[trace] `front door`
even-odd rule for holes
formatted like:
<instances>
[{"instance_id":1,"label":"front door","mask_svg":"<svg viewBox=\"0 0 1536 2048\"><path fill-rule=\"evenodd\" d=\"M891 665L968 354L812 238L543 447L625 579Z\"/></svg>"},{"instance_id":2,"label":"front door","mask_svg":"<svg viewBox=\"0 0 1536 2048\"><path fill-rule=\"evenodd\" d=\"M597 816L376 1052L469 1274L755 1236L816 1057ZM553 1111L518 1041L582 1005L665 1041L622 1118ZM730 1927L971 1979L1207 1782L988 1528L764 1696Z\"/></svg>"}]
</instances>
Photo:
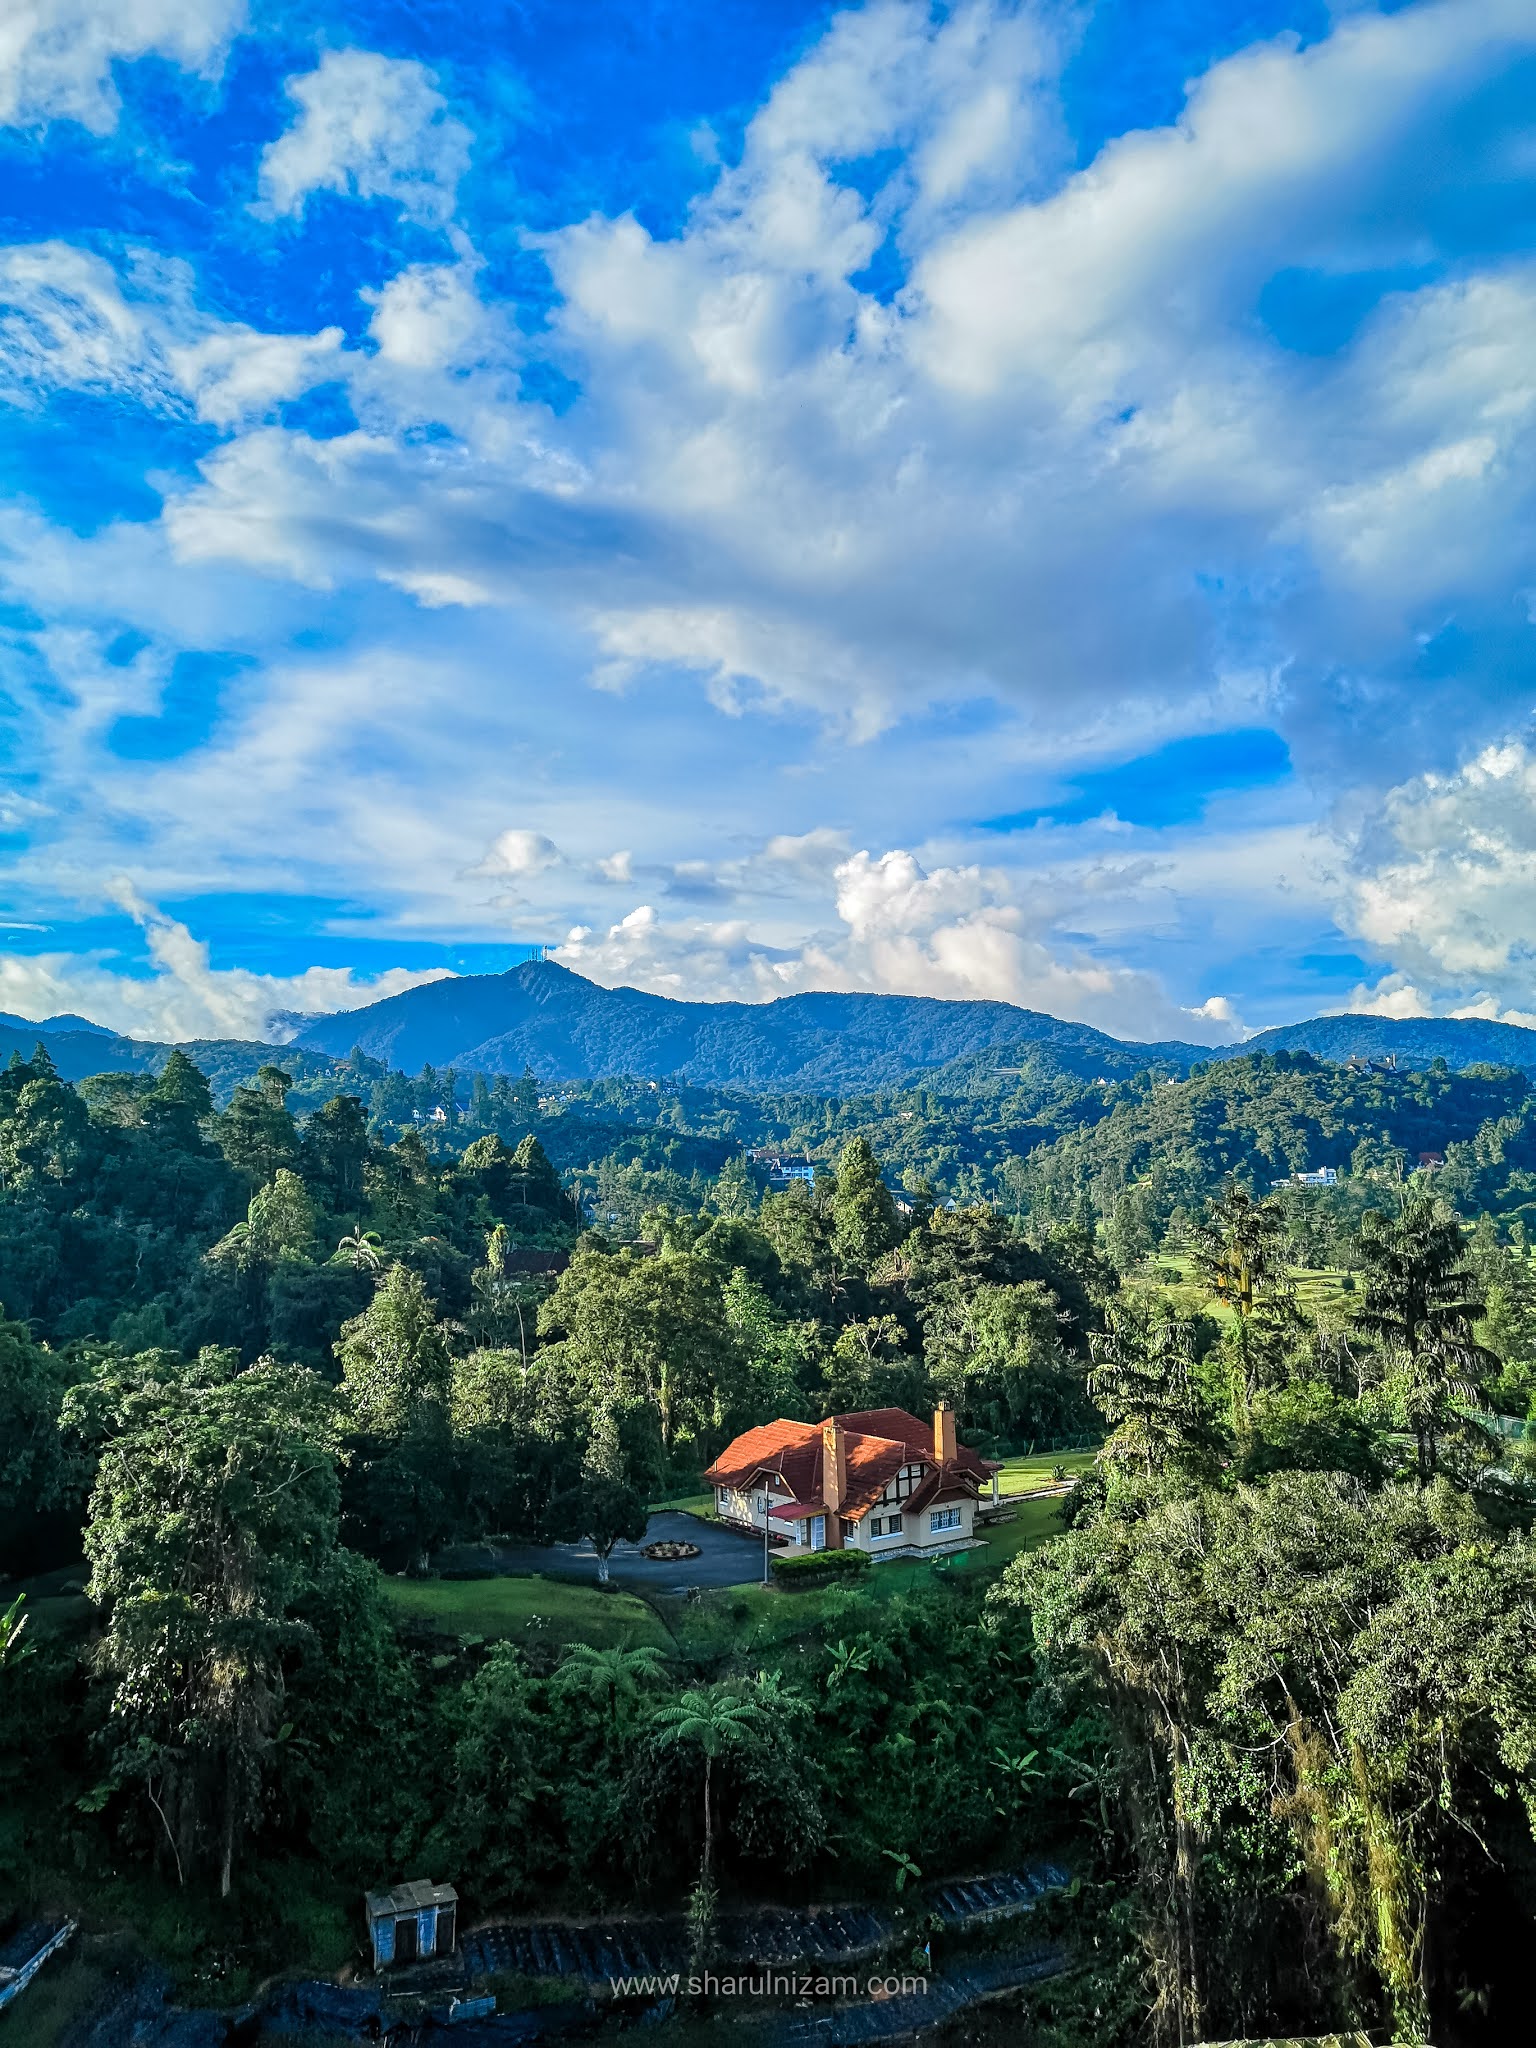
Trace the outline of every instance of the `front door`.
<instances>
[{"instance_id":1,"label":"front door","mask_svg":"<svg viewBox=\"0 0 1536 2048\"><path fill-rule=\"evenodd\" d=\"M416 1962L418 1953L417 1930L417 1919L415 1915L399 1917L396 1921L395 1959L397 1963L408 1964Z\"/></svg>"},{"instance_id":2,"label":"front door","mask_svg":"<svg viewBox=\"0 0 1536 2048\"><path fill-rule=\"evenodd\" d=\"M824 1515L811 1517L810 1528L810 1547L812 1551L820 1551L826 1547L826 1519Z\"/></svg>"}]
</instances>

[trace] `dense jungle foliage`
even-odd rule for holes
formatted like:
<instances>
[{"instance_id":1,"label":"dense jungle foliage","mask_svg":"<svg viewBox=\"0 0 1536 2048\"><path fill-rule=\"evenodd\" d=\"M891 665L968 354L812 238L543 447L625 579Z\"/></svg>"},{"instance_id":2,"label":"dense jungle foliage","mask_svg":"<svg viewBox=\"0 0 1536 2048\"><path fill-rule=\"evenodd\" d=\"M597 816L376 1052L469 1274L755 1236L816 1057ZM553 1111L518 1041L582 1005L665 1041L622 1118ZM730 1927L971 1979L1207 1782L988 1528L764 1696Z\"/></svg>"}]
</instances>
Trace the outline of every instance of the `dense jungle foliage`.
<instances>
[{"instance_id":1,"label":"dense jungle foliage","mask_svg":"<svg viewBox=\"0 0 1536 2048\"><path fill-rule=\"evenodd\" d=\"M0 1571L51 1576L52 1599L0 1598L0 1898L60 1903L137 1929L205 2000L287 1962L331 1967L354 1952L359 1891L431 1868L458 1883L470 1914L671 1899L704 1926L722 1897L867 1896L1052 1850L1078 1873L1064 1921L1083 1967L1038 2004L1041 2038L1067 2048L1363 2025L1456 2046L1509 2038L1536 1884L1536 1490L1521 1426L1536 1388L1536 1300L1522 1219L1529 1082L1511 1071L1357 1073L1283 1053L1230 1061L1181 1081L964 1068L950 1092L766 1103L696 1089L391 1075L355 1058L303 1083L271 1063L218 1093L189 1057L66 1085L42 1055L0 1072ZM394 1594L468 1543L589 1539L602 1556L752 1423L946 1399L983 1452L1094 1435L1104 1446L1054 1538L995 1573L701 1598L607 1641L527 1631L518 1643L423 1631ZM815 1155L817 1181L773 1189L743 1139ZM1337 1186L1298 1188L1293 1172L1336 1164Z\"/></svg>"}]
</instances>

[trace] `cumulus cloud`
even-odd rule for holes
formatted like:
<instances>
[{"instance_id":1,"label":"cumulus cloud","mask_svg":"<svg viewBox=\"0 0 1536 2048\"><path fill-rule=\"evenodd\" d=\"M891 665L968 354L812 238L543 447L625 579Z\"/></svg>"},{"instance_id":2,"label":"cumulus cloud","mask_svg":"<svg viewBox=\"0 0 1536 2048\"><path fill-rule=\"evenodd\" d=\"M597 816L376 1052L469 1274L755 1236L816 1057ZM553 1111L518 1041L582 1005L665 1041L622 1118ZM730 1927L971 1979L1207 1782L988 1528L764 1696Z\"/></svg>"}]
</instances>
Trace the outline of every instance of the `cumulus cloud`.
<instances>
[{"instance_id":1,"label":"cumulus cloud","mask_svg":"<svg viewBox=\"0 0 1536 2048\"><path fill-rule=\"evenodd\" d=\"M245 24L245 0L9 0L0 15L0 124L34 128L55 120L72 120L101 135L115 127L121 103L112 76L113 64L155 54L194 72L212 72L232 36Z\"/></svg>"},{"instance_id":2,"label":"cumulus cloud","mask_svg":"<svg viewBox=\"0 0 1536 2048\"><path fill-rule=\"evenodd\" d=\"M1310 916L1321 898L1311 852L1276 879L1275 847L1297 813L1189 828L1179 858L1122 824L1123 866L1063 882L1024 872L1059 853L1007 841L1004 877L974 819L1018 811L1075 758L1228 723L1279 727L1314 803L1348 792L1351 817L1396 791L1348 870L1344 922L1405 977L1367 1000L1520 1003L1523 826L1456 768L1510 726L1510 678L1527 666L1536 549L1536 263L1500 228L1498 206L1529 206L1536 170L1513 98L1488 89L1536 50L1529 0L1427 0L1386 11L1339 9L1329 34L1245 49L1197 78L1179 117L1077 159L1062 146L1057 78L1072 35L1066 12L996 0L878 0L838 15L776 84L687 216L663 233L633 214L591 214L539 239L553 285L545 323L520 331L454 208L471 141L431 72L363 51L330 52L291 85L295 118L262 159L265 214L293 219L316 190L384 200L444 235L452 261L411 263L367 293L368 338L262 333L200 311L190 275L54 244L0 252L0 380L19 403L62 387L110 392L220 430L169 482L162 522L76 550L51 535L37 590L104 579L137 623L136 570L149 572L152 651L108 658L113 628L74 613L35 638L28 716L69 769L47 793L74 886L107 865L78 851L109 807L123 835L175 847L177 893L198 873L198 835L236 866L313 833L312 867L388 887L422 919L535 900L605 975L697 974L738 992L813 984L1000 991L1130 1029L1197 1030L1148 983L1105 963L1160 890L1164 930L1284 886ZM101 742L119 717L153 712L177 646L218 645L229 610L266 663L234 716L185 763L136 765L132 784ZM503 826L509 760L568 859L498 868L526 897L468 882ZM345 379L356 430L280 424L283 401L326 379ZM1323 338L1284 313L1288 292L1353 307ZM281 636L354 631L344 655L301 661ZM589 932L614 887L642 909ZM602 813L602 856L570 820ZM1525 773L1484 772L1506 799ZM1238 1028L1213 998L1202 1028ZM614 693L595 714L581 676Z\"/></svg>"},{"instance_id":3,"label":"cumulus cloud","mask_svg":"<svg viewBox=\"0 0 1536 2048\"><path fill-rule=\"evenodd\" d=\"M1529 1001L1536 978L1536 749L1522 737L1487 747L1452 773L1426 773L1398 787L1363 831L1341 916L1347 927L1396 964L1396 972L1357 996L1384 1015L1421 1015L1456 1004L1467 1015L1501 1015L1511 1001Z\"/></svg>"},{"instance_id":4,"label":"cumulus cloud","mask_svg":"<svg viewBox=\"0 0 1536 2048\"><path fill-rule=\"evenodd\" d=\"M448 265L413 265L398 273L379 290L365 289L362 296L374 309L368 328L385 364L409 372L438 371L478 356L486 343L492 323L474 288L474 264L463 261Z\"/></svg>"},{"instance_id":5,"label":"cumulus cloud","mask_svg":"<svg viewBox=\"0 0 1536 2048\"><path fill-rule=\"evenodd\" d=\"M337 372L336 358L343 342L343 329L333 326L309 336L262 333L243 325L224 325L191 344L168 349L168 358L182 388L191 395L199 418L224 427L265 416L278 402L289 399Z\"/></svg>"},{"instance_id":6,"label":"cumulus cloud","mask_svg":"<svg viewBox=\"0 0 1536 2048\"><path fill-rule=\"evenodd\" d=\"M809 990L850 990L1006 1001L1142 1039L1177 1037L1221 1044L1242 1035L1242 1027L1224 998L1191 1010L1178 1009L1154 977L1093 958L1054 931L1063 900L1021 904L1010 876L976 866L923 868L910 850L892 849L877 857L863 849L838 863L831 875L837 926L801 943L773 943L748 918L666 920L653 905L640 905L605 930L575 926L555 953L560 962L609 985L633 984L661 993L759 1000Z\"/></svg>"},{"instance_id":7,"label":"cumulus cloud","mask_svg":"<svg viewBox=\"0 0 1536 2048\"><path fill-rule=\"evenodd\" d=\"M509 828L498 835L476 872L518 878L534 877L561 863L563 857L558 847L544 834L526 828Z\"/></svg>"},{"instance_id":8,"label":"cumulus cloud","mask_svg":"<svg viewBox=\"0 0 1536 2048\"><path fill-rule=\"evenodd\" d=\"M186 558L234 560L322 585L379 576L431 603L534 600L593 634L593 680L613 690L692 677L726 714L809 706L858 739L933 700L997 696L1022 708L1043 734L1097 732L1135 703L1197 725L1214 695L1240 696L1288 726L1314 772L1352 769L1363 727L1389 774L1434 736L1436 703L1484 713L1503 687L1479 633L1536 574L1536 412L1526 368L1536 347L1536 264L1464 258L1441 201L1499 173L1519 187L1521 158L1492 137L1469 159L1457 122L1485 85L1536 44L1536 19L1519 0L1467 0L1348 15L1314 44L1265 43L1210 68L1173 124L1112 141L1079 171L1057 149L1054 80L1067 44L1042 12L990 0L938 14L914 0L885 0L837 17L749 121L742 151L670 238L600 214L539 238L558 292L540 348L581 382L581 398L556 419L482 375L445 391L444 366L477 364L485 341L469 263L409 268L375 295L376 385L364 435L325 443L271 428L222 450L166 514ZM318 186L380 194L444 218L465 143L421 68L352 50L293 85L305 111L265 158L270 204L293 210ZM1264 291L1274 278L1376 277L1395 267L1408 278L1330 352L1300 352L1266 332ZM1463 624L1463 652L1426 673L1417 651L1452 612ZM863 270L882 247L908 268L905 288L877 296ZM416 432L428 404L452 436ZM849 163L888 165L871 189Z\"/></svg>"},{"instance_id":9,"label":"cumulus cloud","mask_svg":"<svg viewBox=\"0 0 1536 2048\"><path fill-rule=\"evenodd\" d=\"M357 1006L445 976L446 971L393 969L366 979L344 969L312 968L292 976L271 976L239 968L215 969L207 945L143 899L131 883L118 879L110 893L143 929L152 970L148 975L127 974L102 956L0 953L0 1008L32 1018L73 1011L126 1035L165 1042L201 1038L269 1039L276 1012L329 1012Z\"/></svg>"},{"instance_id":10,"label":"cumulus cloud","mask_svg":"<svg viewBox=\"0 0 1536 2048\"><path fill-rule=\"evenodd\" d=\"M451 115L429 69L414 60L394 59L361 48L326 52L316 72L288 79L286 92L300 110L294 124L262 153L260 179L264 205L274 215L301 214L310 193L324 189L360 199L387 199L409 217L427 224L443 225L453 214L457 184L468 168L472 133Z\"/></svg>"}]
</instances>

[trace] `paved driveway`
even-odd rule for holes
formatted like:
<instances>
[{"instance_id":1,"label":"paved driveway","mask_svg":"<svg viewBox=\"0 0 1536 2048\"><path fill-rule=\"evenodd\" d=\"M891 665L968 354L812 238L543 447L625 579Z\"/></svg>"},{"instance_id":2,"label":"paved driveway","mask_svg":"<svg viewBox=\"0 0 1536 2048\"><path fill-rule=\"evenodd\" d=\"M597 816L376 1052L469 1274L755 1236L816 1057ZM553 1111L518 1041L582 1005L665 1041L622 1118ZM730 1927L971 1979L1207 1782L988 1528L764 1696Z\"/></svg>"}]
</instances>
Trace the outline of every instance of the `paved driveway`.
<instances>
[{"instance_id":1,"label":"paved driveway","mask_svg":"<svg viewBox=\"0 0 1536 2048\"><path fill-rule=\"evenodd\" d=\"M609 1559L610 1577L615 1584L648 1592L680 1591L694 1587L721 1587L762 1582L763 1548L761 1539L749 1533L725 1528L679 1511L665 1511L651 1515L641 1544L617 1543ZM537 1573L596 1584L598 1559L585 1541L579 1544L508 1547L490 1553L495 1571L504 1574ZM662 1540L689 1542L700 1546L701 1556L674 1562L652 1561L641 1554L643 1544Z\"/></svg>"}]
</instances>

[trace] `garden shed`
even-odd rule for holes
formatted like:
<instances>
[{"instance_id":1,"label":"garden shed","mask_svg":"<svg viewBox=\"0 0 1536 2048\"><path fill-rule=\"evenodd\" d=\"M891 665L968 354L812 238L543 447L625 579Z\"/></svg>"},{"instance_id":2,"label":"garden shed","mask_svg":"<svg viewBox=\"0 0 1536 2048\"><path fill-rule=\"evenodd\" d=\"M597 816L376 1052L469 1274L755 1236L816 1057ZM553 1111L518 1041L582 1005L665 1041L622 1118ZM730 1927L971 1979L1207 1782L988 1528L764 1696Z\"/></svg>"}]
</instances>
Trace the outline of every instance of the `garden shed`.
<instances>
[{"instance_id":1,"label":"garden shed","mask_svg":"<svg viewBox=\"0 0 1536 2048\"><path fill-rule=\"evenodd\" d=\"M417 1879L365 1898L375 1969L449 1955L456 1945L457 1893L453 1887Z\"/></svg>"}]
</instances>

